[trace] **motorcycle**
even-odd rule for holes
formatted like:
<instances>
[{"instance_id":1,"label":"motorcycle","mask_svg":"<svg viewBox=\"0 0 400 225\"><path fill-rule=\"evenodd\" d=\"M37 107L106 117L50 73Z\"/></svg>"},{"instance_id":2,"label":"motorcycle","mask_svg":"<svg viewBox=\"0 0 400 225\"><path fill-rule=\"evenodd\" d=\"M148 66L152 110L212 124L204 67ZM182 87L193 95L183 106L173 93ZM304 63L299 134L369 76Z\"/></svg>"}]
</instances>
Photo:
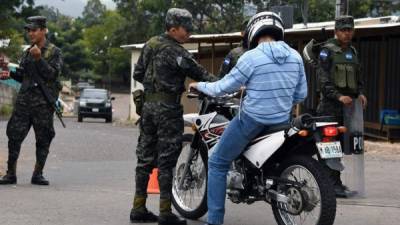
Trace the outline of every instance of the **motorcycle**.
<instances>
[{"instance_id":1,"label":"motorcycle","mask_svg":"<svg viewBox=\"0 0 400 225\"><path fill-rule=\"evenodd\" d=\"M288 124L272 126L252 141L243 152L232 164L227 177L227 196L233 203L245 203L250 204L260 200L271 204L274 217L279 225L300 224L307 224L330 225L334 223L336 212L336 200L332 182L326 169L318 160L335 159L343 157L339 136L345 131L345 127L338 127L337 122L320 122L320 118L305 114L297 117ZM174 171L172 194L172 201L175 208L182 216L191 219L197 219L203 216L207 211L207 181L208 159L233 115L233 111L238 111L238 106L232 102L233 94L215 98L200 94L189 94L188 98L198 98L200 102L200 109L198 114L184 114L185 123L192 126L194 134L187 133L183 135L183 147Z\"/></svg>"}]
</instances>

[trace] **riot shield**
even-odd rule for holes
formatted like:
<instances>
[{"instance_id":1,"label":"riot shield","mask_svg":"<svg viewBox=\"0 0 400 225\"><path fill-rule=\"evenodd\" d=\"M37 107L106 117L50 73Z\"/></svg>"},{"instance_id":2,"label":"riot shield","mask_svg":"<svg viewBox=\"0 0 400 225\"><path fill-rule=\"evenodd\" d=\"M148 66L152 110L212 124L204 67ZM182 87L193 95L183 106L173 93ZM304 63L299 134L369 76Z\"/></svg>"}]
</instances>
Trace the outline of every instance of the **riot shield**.
<instances>
[{"instance_id":1,"label":"riot shield","mask_svg":"<svg viewBox=\"0 0 400 225\"><path fill-rule=\"evenodd\" d=\"M364 130L363 109L361 101L357 98L353 98L353 102L351 106L343 106L343 119L344 125L349 130L344 135L343 139L344 163L345 168L343 172L344 184L352 191L354 191L355 197L364 197L365 195L364 155L364 140L363 136Z\"/></svg>"}]
</instances>

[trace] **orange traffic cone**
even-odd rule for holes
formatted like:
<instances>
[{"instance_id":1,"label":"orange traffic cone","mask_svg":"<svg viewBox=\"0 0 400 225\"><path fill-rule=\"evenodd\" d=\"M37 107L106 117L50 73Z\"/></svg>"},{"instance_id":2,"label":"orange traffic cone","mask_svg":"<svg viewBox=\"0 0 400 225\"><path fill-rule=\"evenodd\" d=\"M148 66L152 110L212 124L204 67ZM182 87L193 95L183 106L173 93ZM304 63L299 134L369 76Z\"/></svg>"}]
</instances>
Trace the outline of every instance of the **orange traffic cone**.
<instances>
[{"instance_id":1,"label":"orange traffic cone","mask_svg":"<svg viewBox=\"0 0 400 225\"><path fill-rule=\"evenodd\" d=\"M150 194L160 194L160 191L158 181L158 169L156 168L154 168L150 176L150 178L148 184L147 193Z\"/></svg>"}]
</instances>

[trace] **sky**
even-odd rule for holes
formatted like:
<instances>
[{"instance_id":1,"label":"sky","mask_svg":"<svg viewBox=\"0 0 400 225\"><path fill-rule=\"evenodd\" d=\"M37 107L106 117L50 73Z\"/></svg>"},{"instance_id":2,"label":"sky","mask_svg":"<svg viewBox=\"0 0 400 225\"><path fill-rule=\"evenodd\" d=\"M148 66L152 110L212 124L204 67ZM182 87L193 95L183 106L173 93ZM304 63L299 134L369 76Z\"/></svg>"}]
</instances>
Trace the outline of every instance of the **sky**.
<instances>
[{"instance_id":1,"label":"sky","mask_svg":"<svg viewBox=\"0 0 400 225\"><path fill-rule=\"evenodd\" d=\"M83 10L87 2L87 0L35 0L35 5L45 5L52 6L56 8L63 14L70 16L76 17L81 16ZM108 9L114 9L116 5L115 4L112 0L101 0L102 3L106 5Z\"/></svg>"}]
</instances>

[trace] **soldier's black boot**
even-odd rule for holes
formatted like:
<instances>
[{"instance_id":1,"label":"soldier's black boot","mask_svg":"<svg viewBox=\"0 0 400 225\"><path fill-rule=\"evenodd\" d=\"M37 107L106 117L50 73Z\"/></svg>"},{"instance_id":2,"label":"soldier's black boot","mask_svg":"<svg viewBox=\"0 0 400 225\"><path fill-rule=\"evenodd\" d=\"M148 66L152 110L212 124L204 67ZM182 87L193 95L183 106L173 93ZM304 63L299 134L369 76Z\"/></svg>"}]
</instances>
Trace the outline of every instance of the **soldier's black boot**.
<instances>
[{"instance_id":1,"label":"soldier's black boot","mask_svg":"<svg viewBox=\"0 0 400 225\"><path fill-rule=\"evenodd\" d=\"M31 183L31 184L38 185L49 185L49 181L44 177L42 172L43 168L44 167L36 163L35 168L32 176Z\"/></svg>"},{"instance_id":2,"label":"soldier's black boot","mask_svg":"<svg viewBox=\"0 0 400 225\"><path fill-rule=\"evenodd\" d=\"M187 225L187 224L186 220L179 217L172 213L171 206L171 200L167 199L160 199L160 213L159 217L158 222L159 225Z\"/></svg>"},{"instance_id":3,"label":"soldier's black boot","mask_svg":"<svg viewBox=\"0 0 400 225\"><path fill-rule=\"evenodd\" d=\"M147 210L145 206L146 202L146 198L144 197L135 196L134 200L133 207L130 214L130 221L133 223L154 223L158 221L158 217L151 212Z\"/></svg>"},{"instance_id":4,"label":"soldier's black boot","mask_svg":"<svg viewBox=\"0 0 400 225\"><path fill-rule=\"evenodd\" d=\"M16 184L17 182L16 171L16 167L17 163L15 162L10 162L9 161L8 166L7 174L1 178L0 179L0 185Z\"/></svg>"},{"instance_id":5,"label":"soldier's black boot","mask_svg":"<svg viewBox=\"0 0 400 225\"><path fill-rule=\"evenodd\" d=\"M343 187L340 185L335 185L334 188L335 193L337 198L346 198L348 197L344 187Z\"/></svg>"},{"instance_id":6,"label":"soldier's black boot","mask_svg":"<svg viewBox=\"0 0 400 225\"><path fill-rule=\"evenodd\" d=\"M356 191L352 191L346 186L342 184L340 185L335 185L334 187L335 193L337 198L349 198L354 196L358 194L358 192Z\"/></svg>"},{"instance_id":7,"label":"soldier's black boot","mask_svg":"<svg viewBox=\"0 0 400 225\"><path fill-rule=\"evenodd\" d=\"M17 182L17 177L14 175L7 174L1 178L0 179L0 185L16 184Z\"/></svg>"},{"instance_id":8,"label":"soldier's black boot","mask_svg":"<svg viewBox=\"0 0 400 225\"><path fill-rule=\"evenodd\" d=\"M177 216L171 212L167 213L160 214L158 221L158 224L161 225L187 225L187 221L186 220L181 218Z\"/></svg>"}]
</instances>

